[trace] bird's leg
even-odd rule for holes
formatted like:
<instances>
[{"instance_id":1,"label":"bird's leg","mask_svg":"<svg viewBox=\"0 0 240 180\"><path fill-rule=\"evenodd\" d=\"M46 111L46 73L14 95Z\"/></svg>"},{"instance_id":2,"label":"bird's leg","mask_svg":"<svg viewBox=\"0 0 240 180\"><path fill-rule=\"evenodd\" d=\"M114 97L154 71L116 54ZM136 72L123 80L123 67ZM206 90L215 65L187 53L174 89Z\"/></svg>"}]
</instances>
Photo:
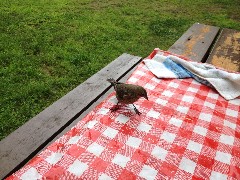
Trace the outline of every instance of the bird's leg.
<instances>
[{"instance_id":1,"label":"bird's leg","mask_svg":"<svg viewBox=\"0 0 240 180\"><path fill-rule=\"evenodd\" d=\"M140 115L141 113L135 106L134 104L133 104L135 112L136 112L136 114Z\"/></svg>"},{"instance_id":2,"label":"bird's leg","mask_svg":"<svg viewBox=\"0 0 240 180\"><path fill-rule=\"evenodd\" d=\"M111 108L110 107L111 112L113 112L119 109L119 104L118 106L119 101L118 103Z\"/></svg>"}]
</instances>

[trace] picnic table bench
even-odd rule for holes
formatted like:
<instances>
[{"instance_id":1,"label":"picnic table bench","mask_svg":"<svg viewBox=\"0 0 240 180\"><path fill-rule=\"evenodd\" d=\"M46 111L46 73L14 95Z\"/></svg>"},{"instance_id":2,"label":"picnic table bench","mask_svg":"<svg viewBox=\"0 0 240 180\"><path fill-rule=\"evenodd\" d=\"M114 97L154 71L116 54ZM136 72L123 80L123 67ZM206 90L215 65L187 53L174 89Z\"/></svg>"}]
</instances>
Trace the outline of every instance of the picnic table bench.
<instances>
[{"instance_id":1,"label":"picnic table bench","mask_svg":"<svg viewBox=\"0 0 240 180\"><path fill-rule=\"evenodd\" d=\"M124 83L136 66L142 61L141 57L136 56L124 53L112 62L60 99L31 119L0 142L0 179L4 178L19 169L48 145L67 132L77 123L77 118L82 118L87 114L100 102L112 92L111 85L105 80L111 77ZM195 23L167 50L169 51L187 57L198 62L209 63L223 68L229 71L235 71L240 72L240 32L230 29L221 29L218 27Z\"/></svg>"}]
</instances>

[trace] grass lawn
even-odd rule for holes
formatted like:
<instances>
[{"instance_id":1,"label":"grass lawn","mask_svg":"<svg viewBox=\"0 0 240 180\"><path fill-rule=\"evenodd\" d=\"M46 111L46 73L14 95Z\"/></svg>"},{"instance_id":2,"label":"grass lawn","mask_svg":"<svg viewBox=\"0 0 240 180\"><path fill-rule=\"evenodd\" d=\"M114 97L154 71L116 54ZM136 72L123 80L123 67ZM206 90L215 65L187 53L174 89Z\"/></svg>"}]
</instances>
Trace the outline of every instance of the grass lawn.
<instances>
[{"instance_id":1,"label":"grass lawn","mask_svg":"<svg viewBox=\"0 0 240 180\"><path fill-rule=\"evenodd\" d=\"M0 113L0 140L37 114L116 58L124 52L135 55L145 57L156 47L166 50L195 22L222 27L236 29L240 30L240 17L238 0L187 0L183 1L179 0L154 0L150 1L142 0L110 0L106 1L82 0L0 0L0 80L1 84L0 93L0 102L1 106Z\"/></svg>"}]
</instances>

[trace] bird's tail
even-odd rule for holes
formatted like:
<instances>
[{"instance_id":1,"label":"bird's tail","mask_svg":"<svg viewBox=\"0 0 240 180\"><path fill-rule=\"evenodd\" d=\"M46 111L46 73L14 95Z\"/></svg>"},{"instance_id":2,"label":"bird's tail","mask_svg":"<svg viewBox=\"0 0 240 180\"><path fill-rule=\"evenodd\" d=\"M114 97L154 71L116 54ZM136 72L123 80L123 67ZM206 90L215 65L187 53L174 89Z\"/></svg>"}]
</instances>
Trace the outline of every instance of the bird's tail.
<instances>
[{"instance_id":1,"label":"bird's tail","mask_svg":"<svg viewBox=\"0 0 240 180\"><path fill-rule=\"evenodd\" d=\"M107 79L108 83L109 82L114 86L117 82L117 81L112 78Z\"/></svg>"}]
</instances>

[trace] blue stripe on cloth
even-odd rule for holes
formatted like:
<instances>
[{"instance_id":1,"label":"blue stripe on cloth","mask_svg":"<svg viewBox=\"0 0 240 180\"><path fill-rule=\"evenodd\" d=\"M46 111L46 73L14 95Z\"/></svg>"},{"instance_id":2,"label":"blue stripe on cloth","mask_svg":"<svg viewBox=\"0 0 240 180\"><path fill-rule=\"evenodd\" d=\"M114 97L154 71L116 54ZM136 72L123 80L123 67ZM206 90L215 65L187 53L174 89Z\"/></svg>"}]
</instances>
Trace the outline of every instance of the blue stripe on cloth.
<instances>
[{"instance_id":1,"label":"blue stripe on cloth","mask_svg":"<svg viewBox=\"0 0 240 180\"><path fill-rule=\"evenodd\" d=\"M213 87L208 81L197 76L189 71L181 65L180 64L176 64L179 65L181 68L182 66L182 70L183 69L194 79L200 83L210 87Z\"/></svg>"},{"instance_id":2,"label":"blue stripe on cloth","mask_svg":"<svg viewBox=\"0 0 240 180\"><path fill-rule=\"evenodd\" d=\"M163 63L165 67L174 73L179 79L186 78L191 78L189 77L193 78L200 83L206 85L210 87L212 87L212 86L208 81L201 78L195 75L189 71L180 64L178 64L173 61L169 58L166 58L166 59Z\"/></svg>"},{"instance_id":3,"label":"blue stripe on cloth","mask_svg":"<svg viewBox=\"0 0 240 180\"><path fill-rule=\"evenodd\" d=\"M174 73L177 77L178 78L182 79L183 78L190 78L191 76L186 70L185 68L184 68L180 65L174 62L169 58L166 58L166 59L163 63L165 67Z\"/></svg>"}]
</instances>

